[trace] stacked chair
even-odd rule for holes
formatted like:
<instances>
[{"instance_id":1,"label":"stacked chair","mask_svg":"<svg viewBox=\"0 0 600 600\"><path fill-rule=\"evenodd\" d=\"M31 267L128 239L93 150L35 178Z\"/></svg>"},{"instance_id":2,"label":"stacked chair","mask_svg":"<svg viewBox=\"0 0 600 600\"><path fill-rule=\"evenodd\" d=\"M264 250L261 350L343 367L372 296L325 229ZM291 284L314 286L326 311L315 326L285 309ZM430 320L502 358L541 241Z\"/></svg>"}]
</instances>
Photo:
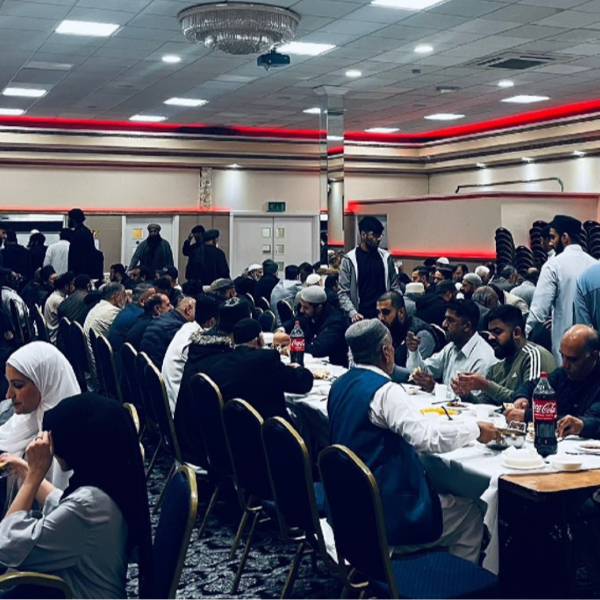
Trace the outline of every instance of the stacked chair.
<instances>
[{"instance_id":1,"label":"stacked chair","mask_svg":"<svg viewBox=\"0 0 600 600\"><path fill-rule=\"evenodd\" d=\"M519 274L524 277L526 274L528 269L535 267L535 262L533 253L530 249L525 246L517 246L515 253L515 266Z\"/></svg>"},{"instance_id":2,"label":"stacked chair","mask_svg":"<svg viewBox=\"0 0 600 600\"><path fill-rule=\"evenodd\" d=\"M547 261L548 257L546 252L543 247L541 233L543 228L547 226L547 222L538 220L534 222L529 232L529 240L530 248L533 254L534 264L535 268L541 269L542 265Z\"/></svg>"},{"instance_id":3,"label":"stacked chair","mask_svg":"<svg viewBox=\"0 0 600 600\"><path fill-rule=\"evenodd\" d=\"M500 273L506 264L514 264L515 256L515 245L511 232L504 228L498 228L495 233L496 255L496 272Z\"/></svg>"},{"instance_id":4,"label":"stacked chair","mask_svg":"<svg viewBox=\"0 0 600 600\"><path fill-rule=\"evenodd\" d=\"M586 244L588 253L596 259L600 259L600 225L597 221L589 220L583 224L583 230L585 233Z\"/></svg>"}]
</instances>

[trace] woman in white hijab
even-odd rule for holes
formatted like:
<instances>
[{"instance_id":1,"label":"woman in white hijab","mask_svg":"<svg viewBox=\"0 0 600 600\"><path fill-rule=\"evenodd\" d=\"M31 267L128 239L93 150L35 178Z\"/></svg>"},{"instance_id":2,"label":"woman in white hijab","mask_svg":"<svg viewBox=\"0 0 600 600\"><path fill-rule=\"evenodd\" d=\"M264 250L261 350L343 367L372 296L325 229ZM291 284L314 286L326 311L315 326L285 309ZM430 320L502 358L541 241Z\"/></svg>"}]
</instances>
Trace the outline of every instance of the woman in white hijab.
<instances>
[{"instance_id":1,"label":"woman in white hijab","mask_svg":"<svg viewBox=\"0 0 600 600\"><path fill-rule=\"evenodd\" d=\"M0 426L0 451L5 452L21 457L29 443L41 432L44 413L55 406L64 399L82 393L75 374L69 362L57 348L46 342L36 341L23 346L12 354L7 361L6 375L9 385L7 396L13 403L14 414L4 425ZM64 474L56 464L49 471L49 480L57 487L65 489L70 473ZM2 457L2 461L11 460L7 457Z\"/></svg>"}]
</instances>

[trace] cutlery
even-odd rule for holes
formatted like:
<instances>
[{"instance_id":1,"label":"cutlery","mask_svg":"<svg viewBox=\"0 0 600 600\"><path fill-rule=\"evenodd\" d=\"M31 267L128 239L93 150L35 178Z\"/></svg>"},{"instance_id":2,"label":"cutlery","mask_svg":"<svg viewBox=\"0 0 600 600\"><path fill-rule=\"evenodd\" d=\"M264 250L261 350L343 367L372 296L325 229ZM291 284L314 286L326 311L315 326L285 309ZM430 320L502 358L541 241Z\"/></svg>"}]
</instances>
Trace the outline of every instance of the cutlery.
<instances>
[{"instance_id":1,"label":"cutlery","mask_svg":"<svg viewBox=\"0 0 600 600\"><path fill-rule=\"evenodd\" d=\"M449 413L445 406L443 406L441 407L450 421L454 420L453 419Z\"/></svg>"}]
</instances>

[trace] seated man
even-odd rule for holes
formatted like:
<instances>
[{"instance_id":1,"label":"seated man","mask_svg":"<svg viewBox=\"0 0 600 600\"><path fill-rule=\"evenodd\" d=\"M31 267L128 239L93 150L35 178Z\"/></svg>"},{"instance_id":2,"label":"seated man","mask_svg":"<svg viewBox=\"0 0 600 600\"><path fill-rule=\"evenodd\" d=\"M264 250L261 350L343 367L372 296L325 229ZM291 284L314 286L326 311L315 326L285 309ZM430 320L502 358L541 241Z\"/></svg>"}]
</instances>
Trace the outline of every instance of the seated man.
<instances>
[{"instance_id":1,"label":"seated man","mask_svg":"<svg viewBox=\"0 0 600 600\"><path fill-rule=\"evenodd\" d=\"M455 285L452 281L443 281L435 286L433 293L427 293L417 301L416 306L417 310L416 317L427 323L442 326L443 324L448 303L456 298L457 291Z\"/></svg>"},{"instance_id":2,"label":"seated man","mask_svg":"<svg viewBox=\"0 0 600 600\"><path fill-rule=\"evenodd\" d=\"M108 334L108 339L114 352L120 352L129 332L135 324L137 320L144 312L144 304L156 291L151 285L143 283L136 286L133 290L132 299L117 316L110 327Z\"/></svg>"},{"instance_id":3,"label":"seated man","mask_svg":"<svg viewBox=\"0 0 600 600\"><path fill-rule=\"evenodd\" d=\"M398 552L414 551L428 547L445 547L452 553L474 562L478 562L483 530L482 514L475 502L463 498L438 495L425 474L417 452L448 452L477 440L486 443L500 436L494 425L469 420L453 421L424 419L417 406L401 387L391 382L389 376L394 366L394 350L390 333L382 323L374 319L353 324L347 331L346 336L357 365L335 381L329 395L330 443L345 445L363 460L375 476L380 490L388 543Z\"/></svg>"},{"instance_id":4,"label":"seated man","mask_svg":"<svg viewBox=\"0 0 600 600\"><path fill-rule=\"evenodd\" d=\"M301 316L284 323L283 328L289 334L298 320L305 336L306 352L316 357L327 357L333 365L347 366L347 359L348 351L344 335L347 327L347 321L345 315L339 310L330 305L325 291L321 286L314 285L302 289L300 296L300 310Z\"/></svg>"},{"instance_id":5,"label":"seated man","mask_svg":"<svg viewBox=\"0 0 600 600\"><path fill-rule=\"evenodd\" d=\"M453 272L451 268L445 267L438 267L434 273L434 282L436 285L444 281L453 281Z\"/></svg>"},{"instance_id":6,"label":"seated man","mask_svg":"<svg viewBox=\"0 0 600 600\"><path fill-rule=\"evenodd\" d=\"M281 326L282 322L279 316L277 304L281 301L287 301L293 308L296 295L302 288L302 283L299 278L300 274L298 265L289 265L285 267L285 279L280 280L275 286L272 291L269 300L272 312L276 315L277 326Z\"/></svg>"},{"instance_id":7,"label":"seated man","mask_svg":"<svg viewBox=\"0 0 600 600\"><path fill-rule=\"evenodd\" d=\"M600 365L599 361L600 341L599 334L593 328L583 325L575 325L566 331L562 338L560 348L563 365L548 376L548 381L556 393L559 419L557 429L557 436L577 435L588 438L600 439ZM539 379L535 379L523 384L517 389L513 397L515 408L505 411L506 421L532 421L531 399Z\"/></svg>"},{"instance_id":8,"label":"seated man","mask_svg":"<svg viewBox=\"0 0 600 600\"><path fill-rule=\"evenodd\" d=\"M556 368L556 363L552 354L543 348L526 340L524 332L524 319L520 310L515 306L505 305L493 309L487 316L488 341L500 361L493 365L485 375L477 373L461 373L452 380L452 388L464 401L494 404L501 405L505 402L511 402L514 391L525 382L539 378L541 372L552 373ZM477 396L473 395L474 390L481 393Z\"/></svg>"},{"instance_id":9,"label":"seated man","mask_svg":"<svg viewBox=\"0 0 600 600\"><path fill-rule=\"evenodd\" d=\"M390 331L395 350L395 364L402 367L406 367L407 356L406 337L409 331L415 334L421 341L419 349L422 357L425 359L430 357L436 349L437 343L437 336L430 325L414 316L407 316L404 298L398 292L390 291L380 296L377 301L378 319L385 324Z\"/></svg>"},{"instance_id":10,"label":"seated man","mask_svg":"<svg viewBox=\"0 0 600 600\"><path fill-rule=\"evenodd\" d=\"M458 372L473 372L485 375L493 364L497 362L491 347L477 332L477 325L479 321L479 311L475 303L469 300L456 300L448 304L443 327L446 332L447 345L439 352L424 360L419 351L420 339L412 333L407 334L406 342L409 353L407 361L407 366L409 370L422 369L413 374L414 381L424 389L429 392L433 391L436 379L449 386L453 378L457 376Z\"/></svg>"},{"instance_id":11,"label":"seated man","mask_svg":"<svg viewBox=\"0 0 600 600\"><path fill-rule=\"evenodd\" d=\"M134 324L126 335L125 343L130 343L139 353L142 340L146 330L152 321L166 312L172 310L168 297L162 294L152 294L145 303L143 313L138 316Z\"/></svg>"},{"instance_id":12,"label":"seated man","mask_svg":"<svg viewBox=\"0 0 600 600\"><path fill-rule=\"evenodd\" d=\"M463 295L464 299L472 299L474 293L476 289L482 286L482 282L480 277L474 273L467 273L462 280L461 291Z\"/></svg>"}]
</instances>

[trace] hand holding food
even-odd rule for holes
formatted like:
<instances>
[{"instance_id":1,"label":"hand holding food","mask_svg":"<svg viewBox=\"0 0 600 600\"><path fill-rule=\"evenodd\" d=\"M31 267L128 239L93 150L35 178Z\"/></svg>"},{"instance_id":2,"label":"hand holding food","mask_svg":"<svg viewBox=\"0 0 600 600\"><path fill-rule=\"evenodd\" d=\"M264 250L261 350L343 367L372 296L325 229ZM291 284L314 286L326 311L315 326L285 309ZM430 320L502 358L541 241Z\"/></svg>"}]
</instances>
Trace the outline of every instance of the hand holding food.
<instances>
[{"instance_id":1,"label":"hand holding food","mask_svg":"<svg viewBox=\"0 0 600 600\"><path fill-rule=\"evenodd\" d=\"M497 441L501 441L501 434L499 430L492 423L482 422L478 422L477 424L480 430L480 434L477 440L482 443L486 444L493 440Z\"/></svg>"},{"instance_id":2,"label":"hand holding food","mask_svg":"<svg viewBox=\"0 0 600 600\"><path fill-rule=\"evenodd\" d=\"M567 415L558 421L557 426L557 437L564 437L571 435L579 435L584 427L584 422L580 419L577 418L570 415Z\"/></svg>"},{"instance_id":3,"label":"hand holding food","mask_svg":"<svg viewBox=\"0 0 600 600\"><path fill-rule=\"evenodd\" d=\"M432 392L435 386L435 381L433 377L428 373L424 371L415 369L411 375L412 379L417 385L421 386L425 391Z\"/></svg>"},{"instance_id":4,"label":"hand holding food","mask_svg":"<svg viewBox=\"0 0 600 600\"><path fill-rule=\"evenodd\" d=\"M458 373L458 379L462 388L469 392L481 390L486 390L489 385L489 381L484 377L480 374L476 373Z\"/></svg>"},{"instance_id":5,"label":"hand holding food","mask_svg":"<svg viewBox=\"0 0 600 600\"><path fill-rule=\"evenodd\" d=\"M523 398L519 398L513 403L513 407L516 409L524 410L528 408L529 406L529 402L527 399Z\"/></svg>"},{"instance_id":6,"label":"hand holding food","mask_svg":"<svg viewBox=\"0 0 600 600\"><path fill-rule=\"evenodd\" d=\"M507 422L514 421L523 422L525 419L525 409L512 408L514 409L509 409L505 411L505 418Z\"/></svg>"},{"instance_id":7,"label":"hand holding food","mask_svg":"<svg viewBox=\"0 0 600 600\"><path fill-rule=\"evenodd\" d=\"M412 332L408 332L406 339L406 345L409 351L413 352L417 351L420 343L421 339L413 333Z\"/></svg>"}]
</instances>

